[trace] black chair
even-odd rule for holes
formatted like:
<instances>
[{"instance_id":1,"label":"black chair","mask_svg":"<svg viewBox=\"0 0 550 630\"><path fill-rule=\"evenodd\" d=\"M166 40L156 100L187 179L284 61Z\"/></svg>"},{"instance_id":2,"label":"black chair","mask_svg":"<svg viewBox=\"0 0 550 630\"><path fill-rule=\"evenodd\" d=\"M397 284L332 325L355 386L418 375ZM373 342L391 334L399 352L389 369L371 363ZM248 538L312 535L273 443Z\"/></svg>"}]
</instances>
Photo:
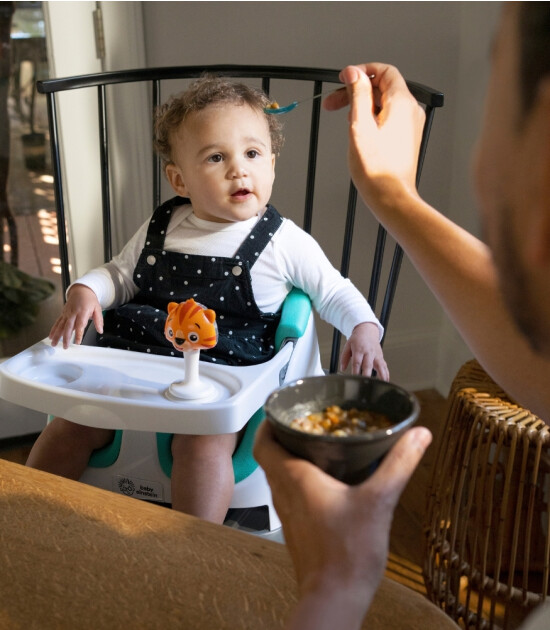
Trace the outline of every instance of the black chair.
<instances>
[{"instance_id":1,"label":"black chair","mask_svg":"<svg viewBox=\"0 0 550 630\"><path fill-rule=\"evenodd\" d=\"M63 183L61 165L62 159L59 138L59 125L55 96L63 91L90 88L97 88L103 210L103 253L105 262L112 257L110 154L110 132L107 111L107 93L111 86L139 82L148 84L151 88L151 104L153 108L162 103L161 88L170 81L196 78L205 72L240 79L261 80L261 87L269 94L275 80L309 85L312 97L339 83L339 70L269 66L215 65L154 68L113 72L39 81L37 90L47 96L53 168L54 173L63 288L70 284L70 279ZM403 254L399 245L395 245L389 271L386 278L381 309L377 309L377 300L383 276L382 272L385 254L386 230L379 225L372 261L368 300L387 332ZM314 218L314 202L321 116L321 99L311 100L311 108L308 157L303 169L306 184L302 228L311 234ZM420 179L435 109L443 106L443 93L410 80L407 84L412 94L425 109L426 117L417 170L417 186ZM350 183L346 202L345 226L341 252L340 272L345 276L349 274L357 199L355 187ZM161 171L159 157L153 155L153 195L151 210L161 203ZM337 371L340 343L340 333L334 330L328 370L332 373Z\"/></svg>"},{"instance_id":2,"label":"black chair","mask_svg":"<svg viewBox=\"0 0 550 630\"><path fill-rule=\"evenodd\" d=\"M319 182L318 166L321 155L328 152L323 150L322 121L328 126L331 119L322 117L320 98L311 98L339 85L339 70L261 66L239 66L218 65L206 66L155 68L114 72L42 81L38 83L38 91L47 96L55 191L63 286L64 290L71 282L67 223L69 219L65 210L65 194L62 173L63 158L59 138L58 99L61 92L94 88L97 92L101 180L103 256L104 261L110 260L113 252L111 197L112 182L111 175L111 137L113 125L108 119L108 101L117 86L144 82L150 94L150 108L155 108L173 92L175 83L197 78L204 72L256 83L282 103L281 94L290 87L291 101L302 91L307 90L306 95L297 100L310 97L310 103L300 105L300 115L306 115L308 131L307 147L303 152L303 165L292 173L292 186L299 178L305 181L302 226L309 233L315 230L315 209L319 204L319 199L314 199ZM393 254L386 253L386 231L379 225L373 250L368 300L387 332L387 329L403 254L400 246L395 246ZM343 191L342 212L336 212L332 220L343 219L340 268L342 275L347 276L350 268L357 199L357 193L346 172L343 164L345 182L339 184L338 190ZM443 95L433 89L410 82L408 88L427 112L418 166L418 181L422 168L435 109L443 105ZM160 161L153 155L153 178L151 211L161 203L162 191ZM337 372L341 333L334 331L328 371ZM376 303L380 287L384 282L382 306L377 310ZM252 440L248 439L247 445L250 461ZM384 255L392 261L384 266ZM281 206L282 215L287 215L285 206ZM289 122L295 114L285 114Z\"/></svg>"}]
</instances>

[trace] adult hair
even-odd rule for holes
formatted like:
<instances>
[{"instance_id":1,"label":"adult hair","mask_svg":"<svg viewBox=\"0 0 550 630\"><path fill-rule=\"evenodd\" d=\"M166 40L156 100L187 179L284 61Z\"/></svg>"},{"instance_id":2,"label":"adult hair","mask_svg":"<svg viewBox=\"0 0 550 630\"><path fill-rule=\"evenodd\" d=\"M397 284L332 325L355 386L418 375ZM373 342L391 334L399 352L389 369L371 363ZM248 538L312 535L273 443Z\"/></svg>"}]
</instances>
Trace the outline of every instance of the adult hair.
<instances>
[{"instance_id":1,"label":"adult hair","mask_svg":"<svg viewBox=\"0 0 550 630\"><path fill-rule=\"evenodd\" d=\"M278 156L283 143L282 125L278 117L265 114L264 109L270 105L270 99L264 92L258 89L220 77L209 75L205 75L192 83L187 90L180 94L174 95L165 103L156 109L154 115L154 147L161 159L164 168L173 161L172 154L172 143L174 134L188 115L202 110L209 106L223 104L246 105L265 116L268 125L271 138L272 151Z\"/></svg>"},{"instance_id":2,"label":"adult hair","mask_svg":"<svg viewBox=\"0 0 550 630\"><path fill-rule=\"evenodd\" d=\"M534 101L539 84L544 78L550 75L550 2L530 2L526 1L521 3L519 10L519 17L520 61L519 67L522 105L525 111L529 110Z\"/></svg>"}]
</instances>

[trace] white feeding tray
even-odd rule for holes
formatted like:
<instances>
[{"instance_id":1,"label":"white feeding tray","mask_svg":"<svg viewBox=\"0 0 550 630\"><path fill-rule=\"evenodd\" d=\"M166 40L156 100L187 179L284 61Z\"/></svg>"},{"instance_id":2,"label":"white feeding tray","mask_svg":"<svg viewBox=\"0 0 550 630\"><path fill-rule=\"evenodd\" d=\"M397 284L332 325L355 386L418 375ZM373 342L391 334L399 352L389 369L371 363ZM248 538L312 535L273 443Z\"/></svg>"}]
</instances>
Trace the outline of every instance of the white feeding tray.
<instances>
[{"instance_id":1,"label":"white feeding tray","mask_svg":"<svg viewBox=\"0 0 550 630\"><path fill-rule=\"evenodd\" d=\"M241 429L252 415L263 405L268 395L279 386L279 372L289 362L293 344L286 344L274 358L264 364L242 367L224 366L200 361L199 376L215 394L204 400L175 399L166 393L170 385L184 377L184 361L182 357L171 357L90 346L72 345L67 349L52 346L46 339L0 364L0 397L10 402L65 418L81 424L103 428L196 434L214 434L235 432Z\"/></svg>"}]
</instances>

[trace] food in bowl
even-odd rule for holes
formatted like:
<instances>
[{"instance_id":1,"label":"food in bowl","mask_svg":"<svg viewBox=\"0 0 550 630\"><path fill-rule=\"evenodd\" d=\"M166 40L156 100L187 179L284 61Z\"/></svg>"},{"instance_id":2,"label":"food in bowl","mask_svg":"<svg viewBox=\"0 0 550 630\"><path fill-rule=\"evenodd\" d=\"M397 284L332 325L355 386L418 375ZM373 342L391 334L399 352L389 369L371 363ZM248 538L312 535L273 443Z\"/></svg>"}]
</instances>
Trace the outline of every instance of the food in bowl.
<instances>
[{"instance_id":1,"label":"food in bowl","mask_svg":"<svg viewBox=\"0 0 550 630\"><path fill-rule=\"evenodd\" d=\"M362 410L356 408L344 409L337 405L330 405L320 412L311 413L295 418L290 424L290 428L318 435L331 435L337 437L346 437L352 435L359 435L392 426L392 422L386 414L372 411Z\"/></svg>"},{"instance_id":2,"label":"food in bowl","mask_svg":"<svg viewBox=\"0 0 550 630\"><path fill-rule=\"evenodd\" d=\"M264 406L266 417L272 428L276 440L292 454L306 459L315 464L325 472L346 483L357 484L370 475L387 452L403 433L415 422L419 412L419 404L414 396L397 385L376 379L357 375L328 374L330 375L307 377L290 382L270 394ZM315 414L323 415L331 408L336 406L343 410L357 409L386 416L390 426L381 426L342 437L329 432L314 433L295 428L290 425L295 419Z\"/></svg>"}]
</instances>

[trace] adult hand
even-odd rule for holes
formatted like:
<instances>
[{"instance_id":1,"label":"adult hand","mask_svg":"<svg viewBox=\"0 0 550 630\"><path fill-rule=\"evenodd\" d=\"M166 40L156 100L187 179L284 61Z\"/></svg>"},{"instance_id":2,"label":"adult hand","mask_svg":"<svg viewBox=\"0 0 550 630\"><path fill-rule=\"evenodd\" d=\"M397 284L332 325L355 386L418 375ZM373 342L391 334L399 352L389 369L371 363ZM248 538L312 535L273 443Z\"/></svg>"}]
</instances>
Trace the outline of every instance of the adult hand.
<instances>
[{"instance_id":1,"label":"adult hand","mask_svg":"<svg viewBox=\"0 0 550 630\"><path fill-rule=\"evenodd\" d=\"M340 90L327 97L324 102L325 109L334 111L350 104L349 121L349 144L348 161L352 178L366 204L374 211L390 207L403 194L416 194L416 174L418 157L425 115L422 108L408 90L405 80L395 67L379 63L370 63L357 66L349 66L342 70L340 77L346 86L346 90Z\"/></svg>"},{"instance_id":2,"label":"adult hand","mask_svg":"<svg viewBox=\"0 0 550 630\"><path fill-rule=\"evenodd\" d=\"M274 505L282 522L286 543L295 567L300 599L289 627L303 630L342 627L350 628L359 627L382 577L387 558L390 528L394 510L401 494L431 440L431 433L423 427L411 428L394 446L373 475L359 486L349 486L329 476L309 462L292 456L276 442L268 423L264 422L257 434L254 455L264 470L272 490Z\"/></svg>"},{"instance_id":3,"label":"adult hand","mask_svg":"<svg viewBox=\"0 0 550 630\"><path fill-rule=\"evenodd\" d=\"M53 325L49 335L52 346L56 346L60 339L63 338L63 348L68 348L73 332L75 333L75 343L80 344L82 340L85 329L89 321L93 320L96 329L100 334L103 330L103 319L102 310L95 293L85 285L75 284L70 289L67 296L67 300L61 314Z\"/></svg>"}]
</instances>

